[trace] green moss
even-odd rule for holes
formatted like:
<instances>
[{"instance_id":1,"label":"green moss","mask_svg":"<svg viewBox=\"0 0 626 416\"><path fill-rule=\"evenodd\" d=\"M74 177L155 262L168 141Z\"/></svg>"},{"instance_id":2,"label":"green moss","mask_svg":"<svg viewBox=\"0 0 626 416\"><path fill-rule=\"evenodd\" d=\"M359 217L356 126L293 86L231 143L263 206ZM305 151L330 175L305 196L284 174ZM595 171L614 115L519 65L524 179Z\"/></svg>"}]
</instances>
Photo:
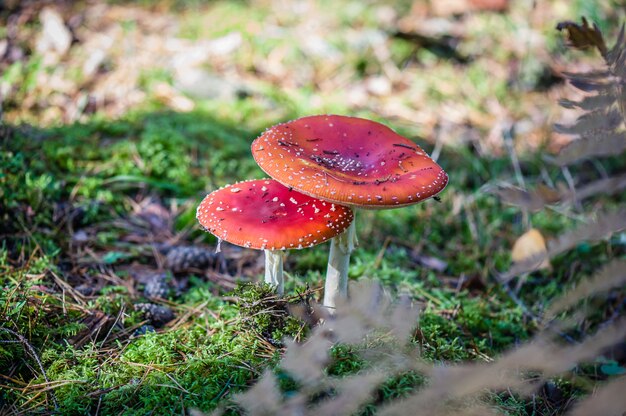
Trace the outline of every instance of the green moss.
<instances>
[{"instance_id":1,"label":"green moss","mask_svg":"<svg viewBox=\"0 0 626 416\"><path fill-rule=\"evenodd\" d=\"M257 334L272 345L281 346L285 337L294 338L306 335L304 323L289 313L289 304L301 303L298 297L289 301L278 297L271 285L240 284L233 293L238 297L238 308L242 316L242 331L249 334Z\"/></svg>"},{"instance_id":2,"label":"green moss","mask_svg":"<svg viewBox=\"0 0 626 416\"><path fill-rule=\"evenodd\" d=\"M330 352L330 363L327 368L327 374L333 376L344 376L353 374L364 368L365 361L358 355L359 348L351 346L339 345L332 348Z\"/></svg>"},{"instance_id":3,"label":"green moss","mask_svg":"<svg viewBox=\"0 0 626 416\"><path fill-rule=\"evenodd\" d=\"M363 416L374 415L376 414L376 405L380 405L400 398L405 397L411 393L416 391L419 387L423 386L426 381L425 377L415 372L408 372L388 379L377 389L373 396L371 404L365 406L363 410L359 414Z\"/></svg>"},{"instance_id":4,"label":"green moss","mask_svg":"<svg viewBox=\"0 0 626 416\"><path fill-rule=\"evenodd\" d=\"M105 415L123 410L125 414L142 414L157 407L167 413L180 411L181 406L211 410L225 393L235 391L246 386L268 362L263 357L267 351L255 334L268 333L280 340L285 336L294 336L302 331L302 324L294 318L265 311L268 303L262 303L271 292L267 287L242 286L239 293L243 307L225 303L198 286L186 295L186 301L202 298L214 310L220 310L221 318L217 319L212 315L202 314L197 321L181 329L152 332L108 343L92 342L80 348L67 344L67 340L84 326L74 323L81 314L76 310L68 316L61 313L46 314L53 308L60 312L62 306L56 297L34 295L27 289L46 282L42 280L26 281L25 273L2 281L4 290L0 293L0 308L6 310L5 319L14 329L30 328L30 332L24 335L35 341L34 346L51 382L70 380L53 390L61 411L68 414L93 412L98 405ZM26 365L31 359L19 343L6 344L0 346L0 367L8 368L11 363L22 362L21 377L32 378L39 383L44 381L42 374L29 374ZM89 309L114 313L129 299L124 291L114 295L102 295ZM6 399L12 401L19 398L10 391ZM261 308L245 306L258 301L262 304ZM2 332L1 339L11 339L11 335ZM233 323L225 324L233 317L241 317ZM130 320L122 322L124 326L131 324ZM120 331L113 329L113 336Z\"/></svg>"}]
</instances>

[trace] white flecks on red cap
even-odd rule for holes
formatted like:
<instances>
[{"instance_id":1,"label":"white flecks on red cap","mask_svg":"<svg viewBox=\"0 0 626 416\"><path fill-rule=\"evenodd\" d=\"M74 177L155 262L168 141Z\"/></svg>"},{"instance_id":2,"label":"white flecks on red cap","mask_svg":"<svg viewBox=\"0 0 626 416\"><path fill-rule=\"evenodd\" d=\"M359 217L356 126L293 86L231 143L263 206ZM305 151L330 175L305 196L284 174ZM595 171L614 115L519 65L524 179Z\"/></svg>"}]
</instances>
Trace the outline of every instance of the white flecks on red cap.
<instances>
[{"instance_id":1,"label":"white flecks on red cap","mask_svg":"<svg viewBox=\"0 0 626 416\"><path fill-rule=\"evenodd\" d=\"M226 186L208 195L197 208L197 219L204 228L219 238L237 245L250 248L275 250L308 247L327 241L344 231L354 218L351 208L333 204L329 205L318 199L297 192L273 180L252 180ZM282 200L294 202L286 204Z\"/></svg>"},{"instance_id":2,"label":"white flecks on red cap","mask_svg":"<svg viewBox=\"0 0 626 416\"><path fill-rule=\"evenodd\" d=\"M360 118L331 115L306 117L274 126L263 133L252 145L253 156L261 168L276 180L303 193L336 203L367 208L384 208L412 204L431 197L443 190L448 182L447 174L420 147L382 124Z\"/></svg>"}]
</instances>

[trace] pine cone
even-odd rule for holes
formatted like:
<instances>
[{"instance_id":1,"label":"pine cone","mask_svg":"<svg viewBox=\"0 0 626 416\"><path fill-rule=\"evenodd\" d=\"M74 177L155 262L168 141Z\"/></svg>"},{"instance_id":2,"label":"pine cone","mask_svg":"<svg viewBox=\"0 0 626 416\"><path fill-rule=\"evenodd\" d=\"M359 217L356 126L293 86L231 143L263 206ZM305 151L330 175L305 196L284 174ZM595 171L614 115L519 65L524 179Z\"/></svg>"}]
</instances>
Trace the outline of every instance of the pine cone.
<instances>
[{"instance_id":1,"label":"pine cone","mask_svg":"<svg viewBox=\"0 0 626 416\"><path fill-rule=\"evenodd\" d=\"M164 299L168 297L170 290L169 286L166 280L162 278L155 278L150 280L145 284L143 292L146 297L150 299L156 298L160 298Z\"/></svg>"},{"instance_id":2,"label":"pine cone","mask_svg":"<svg viewBox=\"0 0 626 416\"><path fill-rule=\"evenodd\" d=\"M143 325L137 329L133 334L133 336L139 336L144 335L150 332L155 332L155 328L151 325Z\"/></svg>"},{"instance_id":3,"label":"pine cone","mask_svg":"<svg viewBox=\"0 0 626 416\"><path fill-rule=\"evenodd\" d=\"M158 305L151 303L139 303L134 305L135 310L142 312L144 314L145 318L149 320L152 325L159 327L165 324L175 318L175 314L170 308L166 306Z\"/></svg>"},{"instance_id":4,"label":"pine cone","mask_svg":"<svg viewBox=\"0 0 626 416\"><path fill-rule=\"evenodd\" d=\"M191 269L204 269L214 263L216 256L216 254L209 250L203 248L187 246L174 247L169 251L166 257L166 266L174 273L178 273L188 271Z\"/></svg>"}]
</instances>

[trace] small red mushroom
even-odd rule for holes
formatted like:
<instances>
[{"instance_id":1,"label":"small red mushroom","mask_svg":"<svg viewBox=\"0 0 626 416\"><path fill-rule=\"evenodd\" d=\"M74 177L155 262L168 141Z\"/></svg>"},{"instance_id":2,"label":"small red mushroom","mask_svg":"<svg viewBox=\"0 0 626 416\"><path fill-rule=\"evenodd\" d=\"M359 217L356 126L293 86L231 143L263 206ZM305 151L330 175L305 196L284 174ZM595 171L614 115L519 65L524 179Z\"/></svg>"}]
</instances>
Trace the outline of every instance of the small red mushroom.
<instances>
[{"instance_id":1,"label":"small red mushroom","mask_svg":"<svg viewBox=\"0 0 626 416\"><path fill-rule=\"evenodd\" d=\"M305 117L274 126L263 133L252 145L252 153L256 162L267 174L281 183L307 195L343 205L368 209L380 209L400 207L417 203L434 196L443 190L448 182L448 177L441 167L413 142L380 123L360 118L334 115L320 115ZM350 255L356 241L353 221L346 234L332 240L324 302L326 306L334 306L334 296L338 293L345 296L347 292L347 269Z\"/></svg>"},{"instance_id":2,"label":"small red mushroom","mask_svg":"<svg viewBox=\"0 0 626 416\"><path fill-rule=\"evenodd\" d=\"M264 250L266 255L265 281L276 286L279 294L283 293L282 260L281 250L307 248L324 242L343 232L353 220L352 209L305 195L285 186L272 179L245 181L226 186L206 196L197 209L197 219L204 228L221 239L243 247Z\"/></svg>"}]
</instances>

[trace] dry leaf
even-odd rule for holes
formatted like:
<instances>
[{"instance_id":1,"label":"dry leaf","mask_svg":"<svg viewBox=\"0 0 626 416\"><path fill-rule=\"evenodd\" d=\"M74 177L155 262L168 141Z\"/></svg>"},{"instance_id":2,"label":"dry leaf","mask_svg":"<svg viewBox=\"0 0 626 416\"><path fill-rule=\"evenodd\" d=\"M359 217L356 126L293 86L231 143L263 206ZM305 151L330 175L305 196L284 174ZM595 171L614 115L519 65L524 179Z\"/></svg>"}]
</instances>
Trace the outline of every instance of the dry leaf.
<instances>
[{"instance_id":1,"label":"dry leaf","mask_svg":"<svg viewBox=\"0 0 626 416\"><path fill-rule=\"evenodd\" d=\"M549 268L550 264L547 255L547 249L545 240L541 233L536 229L531 229L519 237L512 248L512 259L515 263L519 263L527 261L532 258L541 255L542 261L537 265L536 269L542 269Z\"/></svg>"}]
</instances>

